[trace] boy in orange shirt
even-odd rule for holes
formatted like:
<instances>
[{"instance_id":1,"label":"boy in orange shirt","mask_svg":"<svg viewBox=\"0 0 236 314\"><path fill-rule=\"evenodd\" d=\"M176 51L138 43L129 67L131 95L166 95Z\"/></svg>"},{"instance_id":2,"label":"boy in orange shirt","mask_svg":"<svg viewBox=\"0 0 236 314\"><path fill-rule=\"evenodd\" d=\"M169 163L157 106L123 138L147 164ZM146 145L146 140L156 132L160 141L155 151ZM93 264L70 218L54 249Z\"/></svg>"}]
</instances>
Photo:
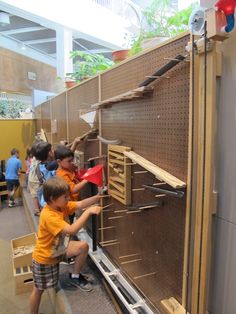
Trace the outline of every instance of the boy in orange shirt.
<instances>
[{"instance_id":1,"label":"boy in orange shirt","mask_svg":"<svg viewBox=\"0 0 236 314\"><path fill-rule=\"evenodd\" d=\"M87 243L83 241L69 241L69 236L77 233L92 214L99 214L101 211L101 206L90 206L99 200L101 196L97 195L78 202L68 202L70 189L67 183L62 179L58 177L52 177L43 184L43 192L44 198L47 204L43 209L40 218L38 230L38 239L33 254L33 261L32 270L35 285L30 298L30 306L31 314L37 314L39 309L42 294L45 289L57 286L59 274L59 263L64 254L68 258L75 257L74 271L70 276L70 283L84 291L92 291L91 285L82 274L81 270L86 260L89 248ZM66 218L78 209L83 210L81 216L71 225L67 223Z\"/></svg>"},{"instance_id":2,"label":"boy in orange shirt","mask_svg":"<svg viewBox=\"0 0 236 314\"><path fill-rule=\"evenodd\" d=\"M58 168L56 171L56 176L60 177L67 182L70 188L70 200L77 201L79 198L79 191L89 182L86 180L82 180L80 183L76 176L75 172L76 168L74 162L74 152L70 149L63 145L59 145L61 146L58 146L54 153L55 158L58 164ZM71 223L73 223L73 217L74 219L73 215L70 219Z\"/></svg>"}]
</instances>

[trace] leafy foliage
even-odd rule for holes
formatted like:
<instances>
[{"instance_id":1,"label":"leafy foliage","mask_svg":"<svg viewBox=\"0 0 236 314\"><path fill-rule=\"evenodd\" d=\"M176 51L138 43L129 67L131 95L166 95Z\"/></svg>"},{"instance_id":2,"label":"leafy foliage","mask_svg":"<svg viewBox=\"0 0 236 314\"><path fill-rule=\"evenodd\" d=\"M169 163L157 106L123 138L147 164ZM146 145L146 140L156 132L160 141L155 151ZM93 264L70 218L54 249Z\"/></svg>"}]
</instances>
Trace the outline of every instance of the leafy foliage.
<instances>
[{"instance_id":1,"label":"leafy foliage","mask_svg":"<svg viewBox=\"0 0 236 314\"><path fill-rule=\"evenodd\" d=\"M142 50L143 34L139 34L141 35L137 38L134 38L132 44L132 45L129 51L129 56L132 56L142 51Z\"/></svg>"},{"instance_id":2,"label":"leafy foliage","mask_svg":"<svg viewBox=\"0 0 236 314\"><path fill-rule=\"evenodd\" d=\"M136 54L142 50L142 43L144 39L156 37L172 37L177 35L184 31L188 30L188 21L192 11L198 4L197 2L193 3L187 8L177 12L171 8L171 0L153 0L149 6L144 9L143 14L144 17L142 23L141 32L139 37L133 40L133 44L131 48L131 54Z\"/></svg>"},{"instance_id":3,"label":"leafy foliage","mask_svg":"<svg viewBox=\"0 0 236 314\"><path fill-rule=\"evenodd\" d=\"M0 99L0 119L14 119L21 118L21 112L23 112L28 108L28 104L24 103L21 101L14 99L2 98L4 99Z\"/></svg>"},{"instance_id":4,"label":"leafy foliage","mask_svg":"<svg viewBox=\"0 0 236 314\"><path fill-rule=\"evenodd\" d=\"M144 10L143 14L147 25L144 32L146 38L151 38L157 36L168 36L168 32L167 23L168 16L170 16L173 14L173 10L171 8L171 0L153 0L150 5Z\"/></svg>"},{"instance_id":5,"label":"leafy foliage","mask_svg":"<svg viewBox=\"0 0 236 314\"><path fill-rule=\"evenodd\" d=\"M102 55L96 54L92 54L87 52L77 51L73 51L69 53L71 58L76 60L74 64L74 72L72 73L67 73L66 75L70 78L76 80L76 82L80 82L85 79L92 76L96 75L96 74L109 68L113 65L113 62L107 58Z\"/></svg>"}]
</instances>

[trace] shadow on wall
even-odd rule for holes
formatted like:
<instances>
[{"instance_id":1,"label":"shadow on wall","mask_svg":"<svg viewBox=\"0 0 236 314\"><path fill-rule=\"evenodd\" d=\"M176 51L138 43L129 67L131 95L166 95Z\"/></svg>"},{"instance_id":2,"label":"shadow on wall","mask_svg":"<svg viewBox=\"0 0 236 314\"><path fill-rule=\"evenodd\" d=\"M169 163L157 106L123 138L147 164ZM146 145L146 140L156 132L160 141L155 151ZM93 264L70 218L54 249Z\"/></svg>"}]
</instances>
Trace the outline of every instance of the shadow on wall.
<instances>
[{"instance_id":1,"label":"shadow on wall","mask_svg":"<svg viewBox=\"0 0 236 314\"><path fill-rule=\"evenodd\" d=\"M32 120L32 123L27 122L29 121L23 122L21 132L22 132L21 135L23 145L25 148L31 145L34 140L35 134L35 121Z\"/></svg>"}]
</instances>

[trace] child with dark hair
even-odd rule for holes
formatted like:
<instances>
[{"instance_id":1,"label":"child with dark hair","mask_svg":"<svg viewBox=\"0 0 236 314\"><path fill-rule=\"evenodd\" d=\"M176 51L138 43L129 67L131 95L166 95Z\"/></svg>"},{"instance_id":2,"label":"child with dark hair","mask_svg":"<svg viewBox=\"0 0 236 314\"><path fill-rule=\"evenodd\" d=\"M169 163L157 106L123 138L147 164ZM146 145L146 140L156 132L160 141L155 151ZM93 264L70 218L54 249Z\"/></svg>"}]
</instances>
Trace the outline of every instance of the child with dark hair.
<instances>
[{"instance_id":1,"label":"child with dark hair","mask_svg":"<svg viewBox=\"0 0 236 314\"><path fill-rule=\"evenodd\" d=\"M7 185L8 195L8 206L11 207L15 206L14 197L14 195L20 184L19 181L19 172L22 168L22 164L20 160L19 159L19 150L15 148L14 147L11 151L11 156L8 160L6 166L6 172L5 177Z\"/></svg>"},{"instance_id":2,"label":"child with dark hair","mask_svg":"<svg viewBox=\"0 0 236 314\"><path fill-rule=\"evenodd\" d=\"M26 168L25 181L26 187L28 187L28 180L30 168L32 161L33 158L32 149L31 147L28 147L26 150L25 164Z\"/></svg>"},{"instance_id":3,"label":"child with dark hair","mask_svg":"<svg viewBox=\"0 0 236 314\"><path fill-rule=\"evenodd\" d=\"M70 189L67 183L62 179L58 177L54 177L47 180L43 185L43 193L46 204L42 211L39 222L38 233L38 239L33 254L33 263L32 270L35 285L30 298L30 306L31 314L38 313L41 297L44 290L48 288L56 288L58 282L59 270L59 263L65 254L66 258L75 257L74 270L69 276L71 285L75 286L84 291L92 291L92 286L81 272L83 266L87 257L89 248L87 243L83 241L70 241L68 237L77 233L87 221L92 214L100 214L101 210L101 206L90 206L99 201L101 196L97 195L78 202L69 202L69 197ZM66 218L78 209L83 211L80 217L71 225L67 223Z\"/></svg>"},{"instance_id":4,"label":"child with dark hair","mask_svg":"<svg viewBox=\"0 0 236 314\"><path fill-rule=\"evenodd\" d=\"M35 212L33 213L37 216L41 215L40 214L40 208L44 206L44 201L42 197L42 186L44 181L51 177L55 175L55 171L47 169L47 163L53 159L53 155L52 146L49 142L39 141L32 145L32 153L35 158L33 160L30 168L28 184L29 190L34 202Z\"/></svg>"},{"instance_id":5,"label":"child with dark hair","mask_svg":"<svg viewBox=\"0 0 236 314\"><path fill-rule=\"evenodd\" d=\"M74 163L74 153L67 147L63 145L59 145L55 151L54 153L55 159L56 159L58 164L58 168L56 171L56 176L60 177L67 182L70 188L70 200L74 201L79 199L79 191L89 182L86 180L82 180L80 183L76 176L75 171L76 171L76 167ZM70 216L70 221L73 222L73 214L71 218Z\"/></svg>"}]
</instances>

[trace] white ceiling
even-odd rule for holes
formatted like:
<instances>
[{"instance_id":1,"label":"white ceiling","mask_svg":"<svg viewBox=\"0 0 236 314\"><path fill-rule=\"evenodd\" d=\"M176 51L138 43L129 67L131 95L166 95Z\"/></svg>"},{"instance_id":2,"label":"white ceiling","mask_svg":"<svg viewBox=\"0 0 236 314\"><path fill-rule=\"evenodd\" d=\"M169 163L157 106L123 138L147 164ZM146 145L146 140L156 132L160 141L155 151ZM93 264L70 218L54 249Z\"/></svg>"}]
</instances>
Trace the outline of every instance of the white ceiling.
<instances>
[{"instance_id":1,"label":"white ceiling","mask_svg":"<svg viewBox=\"0 0 236 314\"><path fill-rule=\"evenodd\" d=\"M50 8L44 8L44 0L33 2L41 5L41 9L47 12L46 18L38 13L40 8L36 6L37 14L30 8L29 3L33 1L23 0L7 0L5 1L0 1L0 10L10 14L10 24L5 26L0 26L0 36L1 34L0 46L10 49L22 54L30 56L40 61L56 66L56 31L66 26L57 22L62 20L60 14L58 19L50 20ZM73 50L88 50L95 53L103 53L106 57L111 57L111 51L116 49L121 48L121 40L123 35L118 33L115 27L118 28L115 24L119 25L120 31L122 29L121 20L113 16L107 15L106 20L111 19L110 29L106 25L102 25L104 19L102 15L102 7L95 4L95 13L92 12L93 0L76 0L77 8L71 7L71 11L67 13L67 9L64 9L63 16L69 15L69 20L70 26L65 28L72 30L73 42ZM78 10L83 6L78 7L79 3L87 4L89 12L87 29L91 28L87 33L83 23L76 30L74 25L79 25L79 21L82 21L82 17L88 13L79 11L75 15L75 22L77 16L77 24L73 24L73 11ZM45 6L54 2L54 11L58 9L61 2L49 1L47 0ZM131 17L135 15L130 7ZM103 38L100 34L104 34ZM108 11L106 8L106 15ZM90 2L90 8L88 5ZM101 17L99 22L99 16ZM94 14L92 19L92 14Z\"/></svg>"}]
</instances>

